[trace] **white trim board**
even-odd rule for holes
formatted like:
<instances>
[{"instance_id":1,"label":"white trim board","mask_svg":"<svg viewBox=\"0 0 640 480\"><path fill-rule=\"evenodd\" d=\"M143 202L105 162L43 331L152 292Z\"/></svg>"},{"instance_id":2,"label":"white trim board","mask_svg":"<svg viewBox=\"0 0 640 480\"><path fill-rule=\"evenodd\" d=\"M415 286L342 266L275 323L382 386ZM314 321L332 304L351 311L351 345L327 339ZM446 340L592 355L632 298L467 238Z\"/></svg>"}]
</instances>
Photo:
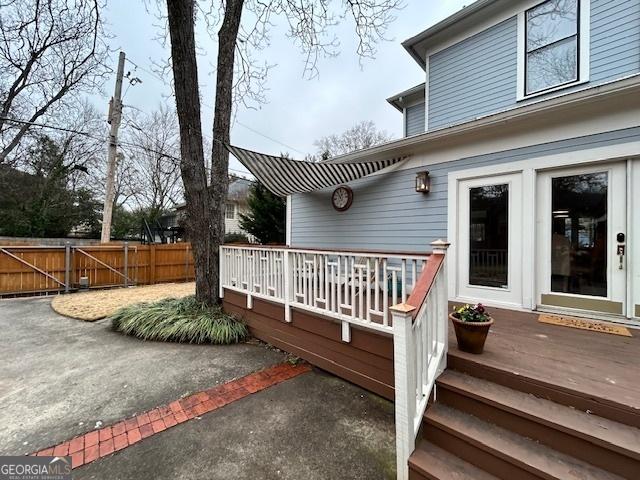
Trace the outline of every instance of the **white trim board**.
<instances>
[{"instance_id":1,"label":"white trim board","mask_svg":"<svg viewBox=\"0 0 640 480\"><path fill-rule=\"evenodd\" d=\"M424 150L443 141L461 141L456 137L468 138L472 135L482 133L486 135L489 130L496 128L501 129L501 136L505 135L504 126L517 122L521 124L530 119L535 119L539 122L541 116L545 115L545 120L555 119L560 115L566 116L572 113L576 118L576 111L591 109L589 116L583 113L577 118L581 119L598 116L602 117L606 111L613 117L636 112L636 117L631 117L629 126L638 126L637 115L640 110L640 72L621 78L593 86L588 86L568 93L535 100L467 121L384 143L379 145L339 156L326 161L330 163L346 163L354 161L372 161L383 160L391 155L414 154L417 148ZM609 125L609 118L599 124L605 123L606 127L599 126L600 131L608 131L617 129ZM580 122L573 119L568 121L565 117L561 125Z\"/></svg>"},{"instance_id":2,"label":"white trim board","mask_svg":"<svg viewBox=\"0 0 640 480\"><path fill-rule=\"evenodd\" d=\"M523 210L523 218L527 218L531 221L524 221L522 227L522 251L534 252L536 243L535 236L536 201L537 193L536 180L538 172L567 167L625 160L636 157L631 163L640 165L640 141L624 144L607 146L565 153L532 158L523 161L513 162L449 172L448 177L447 226L447 236L452 245L448 251L448 283L449 298L455 301L464 301L464 298L459 296L458 281L458 249L457 245L459 233L458 224L458 189L460 181L518 173L522 173L522 186L525 203ZM522 271L522 302L519 307L531 310L537 309L536 263L534 255L523 256ZM635 296L640 302L640 262L636 254L634 269L637 278L633 279ZM514 308L513 304L494 300L493 305ZM640 182L640 172L636 168L635 183ZM634 238L640 234L640 227L636 226L633 234ZM640 207L633 214L640 219ZM628 199L628 203L635 200Z\"/></svg>"},{"instance_id":3,"label":"white trim board","mask_svg":"<svg viewBox=\"0 0 640 480\"><path fill-rule=\"evenodd\" d=\"M425 71L426 77L424 90L424 94L425 114L424 112L425 120L425 125L424 130L426 133L429 129L429 103L430 81L430 59L427 55L425 63Z\"/></svg>"},{"instance_id":4,"label":"white trim board","mask_svg":"<svg viewBox=\"0 0 640 480\"><path fill-rule=\"evenodd\" d=\"M543 144L599 134L633 127L638 125L638 118L640 111L634 109L629 111L604 117L585 116L581 121L568 124L560 128L550 122L546 127L528 129L518 133L498 135L494 138L476 140L471 136L450 143L432 152L415 153L409 161L404 162L400 165L399 170L411 169L425 166L445 163L467 158L507 151ZM637 142L628 142L629 148L625 149L624 154L635 154L639 152ZM371 175L378 175L387 173L389 171L382 170Z\"/></svg>"},{"instance_id":5,"label":"white trim board","mask_svg":"<svg viewBox=\"0 0 640 480\"><path fill-rule=\"evenodd\" d=\"M640 187L640 158L636 158L629 162L630 174L629 178L632 179L629 183L628 189L630 193L628 200L633 207L629 213L631 220L631 231L628 232L634 240L633 242L627 241L627 247L628 251L627 258L627 265L632 265L630 276L630 298L632 298L633 310L635 310L635 305L640 305ZM629 313L635 313L634 311Z\"/></svg>"},{"instance_id":6,"label":"white trim board","mask_svg":"<svg viewBox=\"0 0 640 480\"><path fill-rule=\"evenodd\" d=\"M455 211L459 224L457 230L457 235L454 240L457 245L458 257L456 295L465 298L482 298L483 302L487 300L508 304L518 304L522 299L522 261L522 231L524 212L523 203L524 193L522 187L522 173L513 173L471 179L459 180L456 190L459 199L458 206L469 205L470 199L470 189L487 185L499 185L506 184L508 188L508 261L507 285L500 288L487 286L473 285L469 282L470 264L469 260L470 216L469 208L460 208Z\"/></svg>"},{"instance_id":7,"label":"white trim board","mask_svg":"<svg viewBox=\"0 0 640 480\"><path fill-rule=\"evenodd\" d=\"M292 225L292 196L288 195L286 198L286 245L291 247Z\"/></svg>"}]
</instances>

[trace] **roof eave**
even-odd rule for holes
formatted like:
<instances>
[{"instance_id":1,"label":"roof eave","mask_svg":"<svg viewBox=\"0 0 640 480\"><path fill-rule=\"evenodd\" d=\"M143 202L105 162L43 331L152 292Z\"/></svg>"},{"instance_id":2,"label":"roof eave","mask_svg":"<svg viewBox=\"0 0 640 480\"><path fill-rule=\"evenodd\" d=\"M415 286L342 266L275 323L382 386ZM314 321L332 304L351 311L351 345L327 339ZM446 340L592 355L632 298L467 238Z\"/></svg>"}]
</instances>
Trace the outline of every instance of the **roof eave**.
<instances>
[{"instance_id":1,"label":"roof eave","mask_svg":"<svg viewBox=\"0 0 640 480\"><path fill-rule=\"evenodd\" d=\"M385 100L402 113L404 107L401 104L401 98L413 96L417 94L422 94L424 97L425 82L422 83L404 91L394 95Z\"/></svg>"},{"instance_id":2,"label":"roof eave","mask_svg":"<svg viewBox=\"0 0 640 480\"><path fill-rule=\"evenodd\" d=\"M358 161L374 161L399 154L398 150L406 150L445 137L474 131L502 124L506 121L518 118L525 118L531 115L545 111L569 106L579 102L586 102L596 100L603 96L637 90L640 95L640 74L635 74L628 77L600 85L590 87L567 94L560 95L504 111L481 117L462 123L449 126L403 138L326 160L332 163L344 163Z\"/></svg>"},{"instance_id":3,"label":"roof eave","mask_svg":"<svg viewBox=\"0 0 640 480\"><path fill-rule=\"evenodd\" d=\"M441 21L402 42L402 46L423 69L426 69L426 60L416 49L416 45L432 37L464 19L482 10L482 9L499 0L477 0L469 6L464 7L455 13L447 17Z\"/></svg>"}]
</instances>

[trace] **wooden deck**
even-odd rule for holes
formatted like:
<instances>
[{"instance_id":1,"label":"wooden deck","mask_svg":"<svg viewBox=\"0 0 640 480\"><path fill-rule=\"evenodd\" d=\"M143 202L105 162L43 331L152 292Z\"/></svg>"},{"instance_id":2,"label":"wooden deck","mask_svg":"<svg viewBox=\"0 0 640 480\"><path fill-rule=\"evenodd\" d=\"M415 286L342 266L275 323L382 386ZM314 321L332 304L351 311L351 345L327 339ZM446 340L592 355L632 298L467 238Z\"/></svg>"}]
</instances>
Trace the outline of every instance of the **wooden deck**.
<instances>
[{"instance_id":1,"label":"wooden deck","mask_svg":"<svg viewBox=\"0 0 640 480\"><path fill-rule=\"evenodd\" d=\"M482 355L467 354L458 350L453 329L449 329L449 363L454 369L458 367L492 381L498 376L508 373L512 381L526 383L529 391L534 394L631 425L640 426L640 371L638 365L640 358L640 330L631 330L633 337L619 336L539 323L537 314L490 308L495 320Z\"/></svg>"}]
</instances>

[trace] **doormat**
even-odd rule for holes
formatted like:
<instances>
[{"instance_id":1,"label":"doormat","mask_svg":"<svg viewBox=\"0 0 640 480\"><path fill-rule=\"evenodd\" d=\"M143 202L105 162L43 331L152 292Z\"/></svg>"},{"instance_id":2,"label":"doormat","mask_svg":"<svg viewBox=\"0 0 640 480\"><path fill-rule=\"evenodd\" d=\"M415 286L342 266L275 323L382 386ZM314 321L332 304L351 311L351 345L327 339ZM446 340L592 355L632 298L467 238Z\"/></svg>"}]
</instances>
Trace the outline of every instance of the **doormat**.
<instances>
[{"instance_id":1,"label":"doormat","mask_svg":"<svg viewBox=\"0 0 640 480\"><path fill-rule=\"evenodd\" d=\"M538 322L574 328L622 336L632 337L632 335L626 327L609 323L573 317L557 315L541 314L538 318Z\"/></svg>"}]
</instances>

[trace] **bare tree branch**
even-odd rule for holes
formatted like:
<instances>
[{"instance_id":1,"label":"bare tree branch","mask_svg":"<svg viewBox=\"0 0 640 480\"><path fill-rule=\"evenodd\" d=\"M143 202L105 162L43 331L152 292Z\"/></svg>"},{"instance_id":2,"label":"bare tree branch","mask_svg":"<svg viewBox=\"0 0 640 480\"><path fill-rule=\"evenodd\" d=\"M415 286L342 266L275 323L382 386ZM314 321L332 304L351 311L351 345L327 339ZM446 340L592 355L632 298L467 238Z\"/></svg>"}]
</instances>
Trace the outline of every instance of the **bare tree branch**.
<instances>
[{"instance_id":1,"label":"bare tree branch","mask_svg":"<svg viewBox=\"0 0 640 480\"><path fill-rule=\"evenodd\" d=\"M16 148L31 126L24 124L20 126L4 121L1 117L10 117L33 122L52 113L68 95L99 89L108 71L105 62L108 52L104 39L103 22L100 12L104 5L101 0L24 0L3 5L0 11L0 164Z\"/></svg>"}]
</instances>

